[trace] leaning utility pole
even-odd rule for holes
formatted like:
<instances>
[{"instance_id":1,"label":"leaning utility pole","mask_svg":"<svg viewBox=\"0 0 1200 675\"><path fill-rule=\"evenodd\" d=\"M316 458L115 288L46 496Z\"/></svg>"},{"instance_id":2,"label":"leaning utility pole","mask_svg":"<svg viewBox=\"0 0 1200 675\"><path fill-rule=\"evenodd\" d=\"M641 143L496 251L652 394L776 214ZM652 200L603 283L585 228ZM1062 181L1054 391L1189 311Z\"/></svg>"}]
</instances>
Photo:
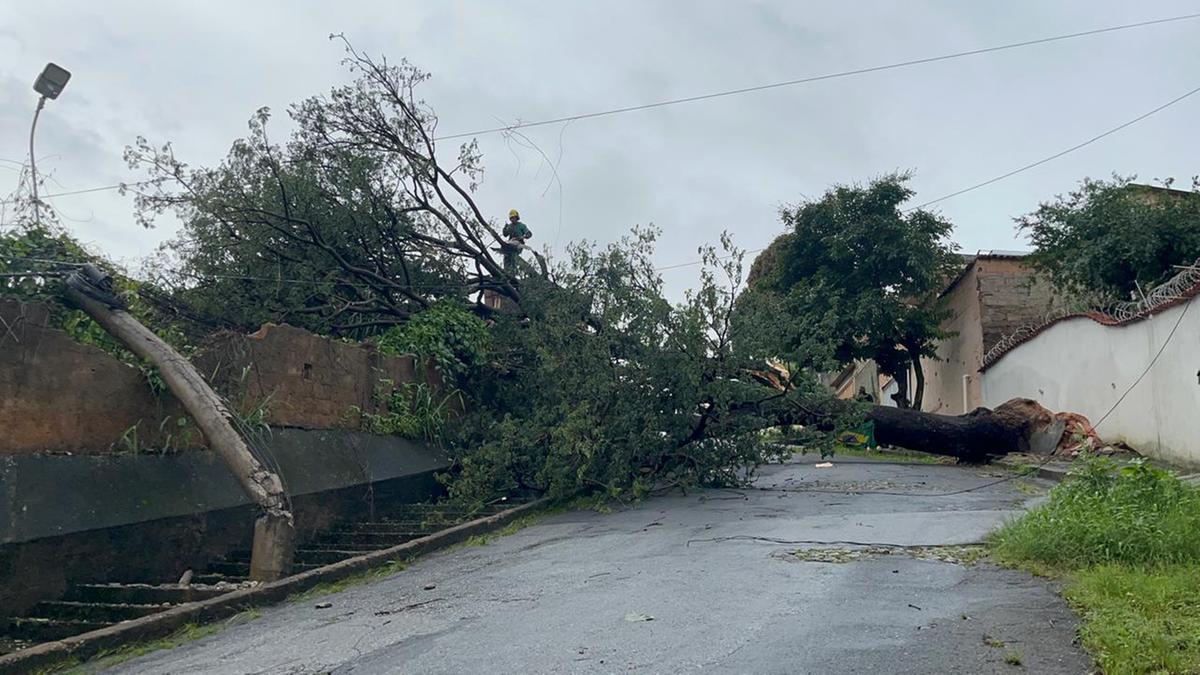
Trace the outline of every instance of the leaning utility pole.
<instances>
[{"instance_id":1,"label":"leaning utility pole","mask_svg":"<svg viewBox=\"0 0 1200 675\"><path fill-rule=\"evenodd\" d=\"M256 459L231 423L232 416L222 400L208 384L190 362L125 310L124 304L113 292L110 278L94 265L86 264L66 277L67 295L77 306L134 353L157 367L168 387L195 421L211 447L227 464L245 492L262 510L255 525L249 578L261 581L275 580L289 573L294 555L294 523L279 476L265 467Z\"/></svg>"}]
</instances>

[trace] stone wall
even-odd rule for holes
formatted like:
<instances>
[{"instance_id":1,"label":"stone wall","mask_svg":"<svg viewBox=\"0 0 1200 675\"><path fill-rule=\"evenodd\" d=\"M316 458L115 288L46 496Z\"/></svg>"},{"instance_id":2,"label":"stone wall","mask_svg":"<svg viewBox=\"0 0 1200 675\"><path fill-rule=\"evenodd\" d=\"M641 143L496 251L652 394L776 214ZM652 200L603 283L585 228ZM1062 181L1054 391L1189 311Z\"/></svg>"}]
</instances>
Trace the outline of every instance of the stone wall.
<instances>
[{"instance_id":1,"label":"stone wall","mask_svg":"<svg viewBox=\"0 0 1200 675\"><path fill-rule=\"evenodd\" d=\"M328 339L291 326L268 324L255 333L248 335L228 333L217 336L193 359L219 390L229 392L230 399L246 408L267 402L269 424L279 426L312 429L360 429L361 420L355 409L371 413L383 412L385 408L378 393L386 394L392 386L419 381L436 390L442 389L433 369L417 368L414 358L382 355L371 346Z\"/></svg>"},{"instance_id":2,"label":"stone wall","mask_svg":"<svg viewBox=\"0 0 1200 675\"><path fill-rule=\"evenodd\" d=\"M203 570L208 562L233 550L249 549L257 508L250 503L226 466L211 453L194 452L165 455L68 456L64 455L0 455L0 609L16 613L42 599L58 598L70 583L147 580L171 583L186 569ZM400 503L423 501L442 492L433 474L446 468L449 460L438 450L403 439L348 431L314 431L281 428L271 435L267 451L276 463L290 495L299 538L305 542L339 521L361 518L377 509L382 513Z\"/></svg>"},{"instance_id":3,"label":"stone wall","mask_svg":"<svg viewBox=\"0 0 1200 675\"><path fill-rule=\"evenodd\" d=\"M1028 264L1019 258L1009 257L990 257L980 256L975 265L977 275L983 350L989 349L1003 337L1024 326L1042 324L1060 304L1060 299L1048 281L1038 278Z\"/></svg>"},{"instance_id":4,"label":"stone wall","mask_svg":"<svg viewBox=\"0 0 1200 675\"><path fill-rule=\"evenodd\" d=\"M77 343L64 332L52 327L45 307L0 300L0 454L72 453L77 454L106 454L129 451L203 448L203 439L169 392L154 394L141 372L95 347ZM381 385L420 382L439 392L442 387L434 370L415 365L413 358L381 355L373 347L323 338L287 325L268 325L252 335L217 334L192 360L218 391L245 412L265 404L266 421L273 426L312 429L360 429L361 418L354 409L372 413L382 412L385 406L374 394Z\"/></svg>"}]
</instances>

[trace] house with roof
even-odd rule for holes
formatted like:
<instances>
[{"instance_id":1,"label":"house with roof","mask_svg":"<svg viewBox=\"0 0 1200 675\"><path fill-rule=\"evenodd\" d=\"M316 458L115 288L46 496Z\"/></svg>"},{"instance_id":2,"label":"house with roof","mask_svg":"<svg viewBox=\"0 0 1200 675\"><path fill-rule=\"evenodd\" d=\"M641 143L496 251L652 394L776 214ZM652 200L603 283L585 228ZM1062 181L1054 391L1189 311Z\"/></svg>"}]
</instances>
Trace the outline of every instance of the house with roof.
<instances>
[{"instance_id":1,"label":"house with roof","mask_svg":"<svg viewBox=\"0 0 1200 675\"><path fill-rule=\"evenodd\" d=\"M951 336L939 342L936 359L924 358L922 362L926 382L922 410L950 415L963 414L983 404L982 383L980 371L985 353L1005 336L1024 326L1043 323L1061 308L1062 300L1047 280L1038 277L1025 259L1026 252L991 250L963 256L964 264L939 295L951 313L941 326ZM848 365L837 373L827 378L827 383L839 398L852 398L864 391L881 404L892 405L897 386L892 377L880 374L872 361L860 361Z\"/></svg>"}]
</instances>

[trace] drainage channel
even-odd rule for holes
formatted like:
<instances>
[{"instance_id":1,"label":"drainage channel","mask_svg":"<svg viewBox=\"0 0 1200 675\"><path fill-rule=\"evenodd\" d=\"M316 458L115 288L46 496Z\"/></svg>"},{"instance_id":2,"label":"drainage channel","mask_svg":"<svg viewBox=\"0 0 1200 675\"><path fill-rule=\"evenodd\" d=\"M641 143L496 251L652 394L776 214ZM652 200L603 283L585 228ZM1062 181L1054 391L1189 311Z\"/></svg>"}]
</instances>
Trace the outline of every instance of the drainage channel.
<instances>
[{"instance_id":1,"label":"drainage channel","mask_svg":"<svg viewBox=\"0 0 1200 675\"><path fill-rule=\"evenodd\" d=\"M58 640L170 609L180 604L212 598L255 584L248 579L250 550L234 552L210 563L204 571L193 575L188 583L135 580L124 582L74 584L60 599L43 601L19 616L0 616L0 656L42 643ZM376 520L342 523L297 548L293 572L302 572L410 541L476 518L493 515L518 505L510 500L478 510L467 511L453 506L427 503L404 505L387 517Z\"/></svg>"}]
</instances>

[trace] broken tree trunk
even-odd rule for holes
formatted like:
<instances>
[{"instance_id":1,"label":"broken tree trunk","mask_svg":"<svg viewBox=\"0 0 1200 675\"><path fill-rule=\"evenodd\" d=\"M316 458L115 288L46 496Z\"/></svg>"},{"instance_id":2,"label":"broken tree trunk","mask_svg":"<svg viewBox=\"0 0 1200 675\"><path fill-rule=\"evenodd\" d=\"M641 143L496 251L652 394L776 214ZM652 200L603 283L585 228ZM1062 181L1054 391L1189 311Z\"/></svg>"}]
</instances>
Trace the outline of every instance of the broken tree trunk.
<instances>
[{"instance_id":1,"label":"broken tree trunk","mask_svg":"<svg viewBox=\"0 0 1200 675\"><path fill-rule=\"evenodd\" d=\"M961 416L942 415L909 409L875 406L868 412L868 419L874 422L875 440L881 444L890 445L937 454L953 456L967 462L981 462L993 457L1015 452L1042 452L1052 450L1062 432L1062 424L1055 424L1053 416L1029 399L1013 399L992 410L980 408Z\"/></svg>"},{"instance_id":2,"label":"broken tree trunk","mask_svg":"<svg viewBox=\"0 0 1200 675\"><path fill-rule=\"evenodd\" d=\"M106 275L94 266L88 265L67 279L67 294L75 304L135 354L157 367L165 383L194 420L211 447L228 465L244 491L263 510L255 525L250 571L251 579L265 581L277 579L289 572L294 554L294 523L279 476L266 468L254 457L231 423L231 415L223 401L204 380L191 363L125 310L113 294Z\"/></svg>"}]
</instances>

